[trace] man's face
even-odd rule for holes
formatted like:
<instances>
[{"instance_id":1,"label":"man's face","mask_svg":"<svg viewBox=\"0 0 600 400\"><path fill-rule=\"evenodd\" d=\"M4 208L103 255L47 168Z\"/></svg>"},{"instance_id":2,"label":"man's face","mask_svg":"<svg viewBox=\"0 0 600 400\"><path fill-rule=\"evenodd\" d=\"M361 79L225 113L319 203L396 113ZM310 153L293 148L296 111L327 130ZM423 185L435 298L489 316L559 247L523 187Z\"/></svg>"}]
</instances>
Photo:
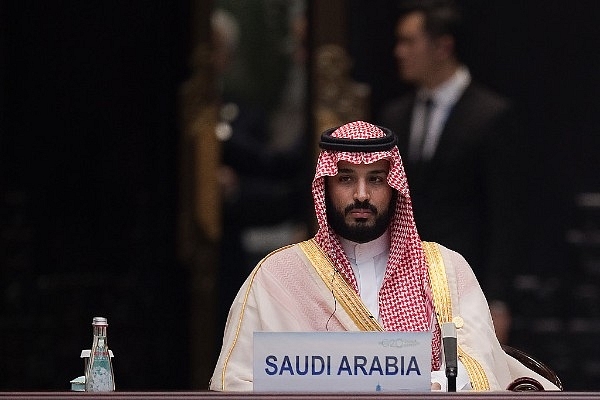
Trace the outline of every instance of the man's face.
<instances>
[{"instance_id":1,"label":"man's face","mask_svg":"<svg viewBox=\"0 0 600 400\"><path fill-rule=\"evenodd\" d=\"M395 192L386 181L390 166L389 160L380 160L371 164L354 164L344 161L338 161L338 172L336 176L326 178L326 210L329 223L337 234L349 240L360 243L364 243L376 239L386 231L395 210L396 199Z\"/></svg>"},{"instance_id":2,"label":"man's face","mask_svg":"<svg viewBox=\"0 0 600 400\"><path fill-rule=\"evenodd\" d=\"M437 47L435 41L426 32L424 28L424 15L420 12L412 12L401 18L396 26L397 42L394 50L394 54L397 59L400 77L404 80L419 85L423 85L431 74L435 73L435 69L437 57Z\"/></svg>"}]
</instances>

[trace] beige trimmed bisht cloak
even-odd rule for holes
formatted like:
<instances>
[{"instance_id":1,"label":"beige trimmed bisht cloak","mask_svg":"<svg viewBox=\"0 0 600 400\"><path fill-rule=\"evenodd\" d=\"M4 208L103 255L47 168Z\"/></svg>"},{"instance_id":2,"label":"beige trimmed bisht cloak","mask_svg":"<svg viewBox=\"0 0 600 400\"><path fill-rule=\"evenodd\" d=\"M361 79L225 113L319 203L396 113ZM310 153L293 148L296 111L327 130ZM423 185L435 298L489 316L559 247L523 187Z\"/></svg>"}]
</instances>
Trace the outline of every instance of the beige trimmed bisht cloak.
<instances>
[{"instance_id":1,"label":"beige trimmed bisht cloak","mask_svg":"<svg viewBox=\"0 0 600 400\"><path fill-rule=\"evenodd\" d=\"M360 320L362 301L355 302L356 310L341 305L341 298L336 303L332 294L337 289L328 286L308 257L313 258L310 251L319 251L316 242L310 241L285 247L270 254L257 265L239 291L231 307L226 324L222 348L210 384L210 389L218 391L253 391L253 331L288 332L382 330L377 326L369 326ZM503 351L496 337L487 302L471 268L461 255L440 245L423 243L427 255L436 315L440 323L451 321L456 322L459 359L467 370L473 390L505 390L511 382L517 378L526 376L536 379L548 390L559 390L551 382L526 367ZM320 270L328 282L344 280L326 267ZM348 303L353 303L351 295Z\"/></svg>"}]
</instances>

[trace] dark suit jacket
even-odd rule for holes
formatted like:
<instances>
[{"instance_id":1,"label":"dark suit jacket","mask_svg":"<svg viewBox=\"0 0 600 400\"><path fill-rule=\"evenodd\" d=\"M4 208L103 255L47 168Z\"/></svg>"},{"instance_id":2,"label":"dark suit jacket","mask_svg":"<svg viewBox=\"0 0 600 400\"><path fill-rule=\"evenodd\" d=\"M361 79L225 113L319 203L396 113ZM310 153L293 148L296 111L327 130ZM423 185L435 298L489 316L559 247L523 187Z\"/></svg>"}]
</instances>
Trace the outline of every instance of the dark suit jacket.
<instances>
[{"instance_id":1,"label":"dark suit jacket","mask_svg":"<svg viewBox=\"0 0 600 400\"><path fill-rule=\"evenodd\" d=\"M508 300L510 283L514 268L518 268L524 253L523 242L519 236L523 231L520 212L523 208L519 201L522 197L521 167L523 139L519 134L515 117L508 101L477 84L471 83L450 113L441 134L438 146L432 159L424 164L405 164L413 205L417 228L423 240L434 241L461 253L472 266L489 300ZM377 123L391 129L398 135L400 151L406 163L412 110L415 100L415 94L411 93L384 108Z\"/></svg>"}]
</instances>

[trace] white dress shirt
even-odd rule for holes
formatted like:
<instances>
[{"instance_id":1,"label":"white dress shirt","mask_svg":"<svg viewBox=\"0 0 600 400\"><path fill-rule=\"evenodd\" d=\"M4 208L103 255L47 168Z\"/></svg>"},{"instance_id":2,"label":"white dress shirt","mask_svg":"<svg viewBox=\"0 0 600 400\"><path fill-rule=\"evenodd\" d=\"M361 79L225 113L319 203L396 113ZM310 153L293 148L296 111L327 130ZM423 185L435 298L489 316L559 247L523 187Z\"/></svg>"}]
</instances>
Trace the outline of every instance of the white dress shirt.
<instances>
[{"instance_id":1,"label":"white dress shirt","mask_svg":"<svg viewBox=\"0 0 600 400\"><path fill-rule=\"evenodd\" d=\"M451 78L433 90L420 89L417 93L417 100L413 112L411 127L410 148L412 153L415 146L423 140L420 136L425 134L422 150L421 159L428 160L432 158L436 150L440 137L449 114L452 108L459 99L471 81L471 77L467 68L462 65ZM426 132L423 126L425 115L425 100L430 98L433 102L428 121L428 128Z\"/></svg>"}]
</instances>

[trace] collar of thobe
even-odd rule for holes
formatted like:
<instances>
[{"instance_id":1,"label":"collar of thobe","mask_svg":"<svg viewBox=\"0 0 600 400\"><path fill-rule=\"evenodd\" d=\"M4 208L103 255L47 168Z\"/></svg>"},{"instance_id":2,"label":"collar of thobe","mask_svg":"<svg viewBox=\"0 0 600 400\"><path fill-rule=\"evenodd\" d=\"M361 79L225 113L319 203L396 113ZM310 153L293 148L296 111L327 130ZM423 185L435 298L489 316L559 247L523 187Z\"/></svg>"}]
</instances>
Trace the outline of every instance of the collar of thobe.
<instances>
[{"instance_id":1,"label":"collar of thobe","mask_svg":"<svg viewBox=\"0 0 600 400\"><path fill-rule=\"evenodd\" d=\"M381 254L389 250L390 244L390 237L389 232L387 232L375 240L365 243L357 243L340 237L340 241L346 255L352 260L359 264L372 259Z\"/></svg>"},{"instance_id":2,"label":"collar of thobe","mask_svg":"<svg viewBox=\"0 0 600 400\"><path fill-rule=\"evenodd\" d=\"M431 99L436 107L439 106L450 106L456 103L464 91L471 81L471 76L469 70L464 66L460 66L455 72L452 77L434 89L420 89L417 94L417 99L423 102L427 99Z\"/></svg>"}]
</instances>

